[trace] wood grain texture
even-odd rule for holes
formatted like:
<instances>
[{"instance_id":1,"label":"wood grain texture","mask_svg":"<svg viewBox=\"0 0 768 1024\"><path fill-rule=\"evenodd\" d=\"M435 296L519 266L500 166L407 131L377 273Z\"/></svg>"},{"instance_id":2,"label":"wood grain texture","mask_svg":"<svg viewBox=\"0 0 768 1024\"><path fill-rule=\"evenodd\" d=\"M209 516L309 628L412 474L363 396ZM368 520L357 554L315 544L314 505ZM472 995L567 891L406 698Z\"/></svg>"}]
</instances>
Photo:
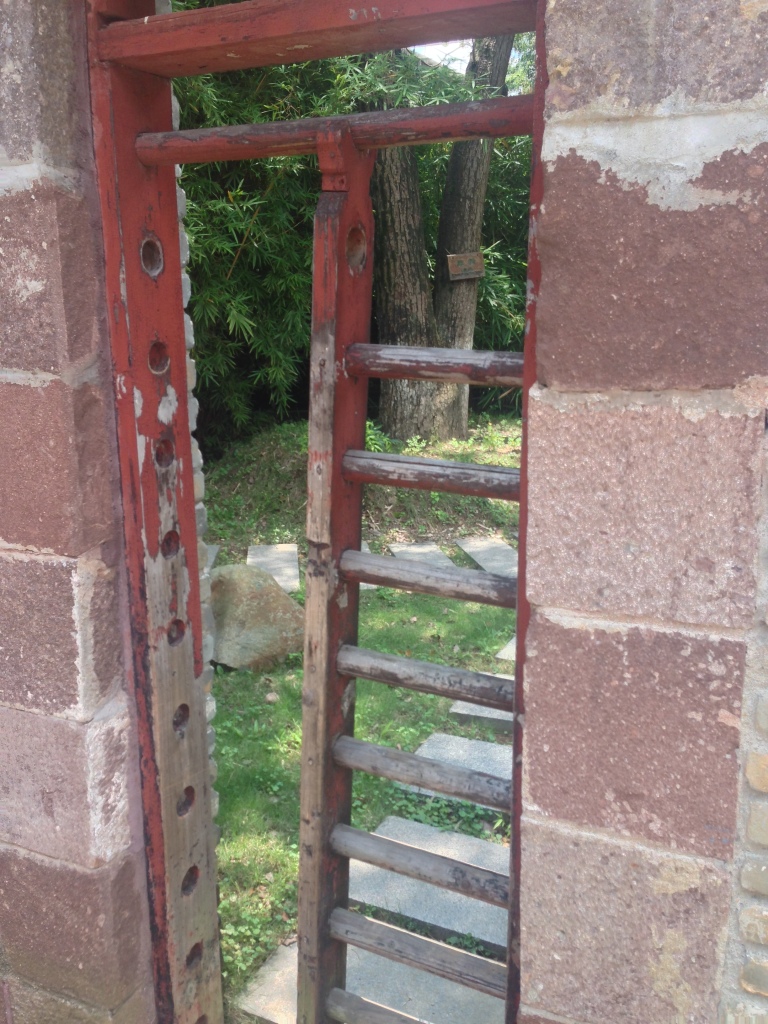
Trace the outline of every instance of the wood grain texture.
<instances>
[{"instance_id":1,"label":"wood grain texture","mask_svg":"<svg viewBox=\"0 0 768 1024\"><path fill-rule=\"evenodd\" d=\"M282 122L141 134L136 141L136 151L141 162L148 166L249 159L316 153L319 139L332 131L349 131L358 149L410 146L442 141L529 135L532 128L532 97L525 95L471 102L363 113L327 118L308 118Z\"/></svg>"},{"instance_id":2,"label":"wood grain texture","mask_svg":"<svg viewBox=\"0 0 768 1024\"><path fill-rule=\"evenodd\" d=\"M404 4L399 0L379 0L378 6L357 8L342 0L242 0L242 2L109 24L99 33L98 54L101 61L111 61L167 78L314 60L341 55L375 52L453 39L533 31L535 20L534 0L420 0Z\"/></svg>"},{"instance_id":3,"label":"wood grain texture","mask_svg":"<svg viewBox=\"0 0 768 1024\"><path fill-rule=\"evenodd\" d=\"M431 459L394 454L350 450L344 456L342 465L345 478L359 482L462 494L509 500L519 500L519 470L500 466L480 465L445 460Z\"/></svg>"},{"instance_id":4,"label":"wood grain texture","mask_svg":"<svg viewBox=\"0 0 768 1024\"><path fill-rule=\"evenodd\" d=\"M508 813L511 805L511 786L509 781L485 773L474 771L387 747L361 741L348 736L339 736L333 747L333 756L337 764L350 769L359 770L373 775L424 788Z\"/></svg>"},{"instance_id":5,"label":"wood grain texture","mask_svg":"<svg viewBox=\"0 0 768 1024\"><path fill-rule=\"evenodd\" d=\"M464 351L450 349L401 346L387 346L362 343L351 346L346 355L344 369L347 374L390 379L430 380L488 386L517 387L522 385L523 358L520 353L502 352Z\"/></svg>"},{"instance_id":6,"label":"wood grain texture","mask_svg":"<svg viewBox=\"0 0 768 1024\"><path fill-rule=\"evenodd\" d=\"M434 854L404 843L338 824L331 835L332 846L338 854L367 863L507 909L509 897L509 878L496 872L440 855Z\"/></svg>"},{"instance_id":7,"label":"wood grain texture","mask_svg":"<svg viewBox=\"0 0 768 1024\"><path fill-rule=\"evenodd\" d=\"M338 989L333 989L329 995L326 1007L329 1018L342 1024L425 1024L421 1020L363 998L355 994Z\"/></svg>"},{"instance_id":8,"label":"wood grain texture","mask_svg":"<svg viewBox=\"0 0 768 1024\"><path fill-rule=\"evenodd\" d=\"M423 562L363 553L356 550L346 550L340 559L340 571L345 579L356 582L366 582L389 587L511 608L516 606L517 580L513 577L507 577L470 569L440 569Z\"/></svg>"},{"instance_id":9,"label":"wood grain texture","mask_svg":"<svg viewBox=\"0 0 768 1024\"><path fill-rule=\"evenodd\" d=\"M514 711L515 684L513 680L505 679L489 674L477 673L360 648L346 645L340 648L337 660L337 668L342 674L352 677L368 679L421 692L431 693L455 700L461 700L505 711Z\"/></svg>"},{"instance_id":10,"label":"wood grain texture","mask_svg":"<svg viewBox=\"0 0 768 1024\"><path fill-rule=\"evenodd\" d=\"M414 935L402 929L379 922L347 910L336 909L330 918L330 933L333 938L389 959L406 964L501 999L506 997L507 973L504 965L420 936Z\"/></svg>"}]
</instances>

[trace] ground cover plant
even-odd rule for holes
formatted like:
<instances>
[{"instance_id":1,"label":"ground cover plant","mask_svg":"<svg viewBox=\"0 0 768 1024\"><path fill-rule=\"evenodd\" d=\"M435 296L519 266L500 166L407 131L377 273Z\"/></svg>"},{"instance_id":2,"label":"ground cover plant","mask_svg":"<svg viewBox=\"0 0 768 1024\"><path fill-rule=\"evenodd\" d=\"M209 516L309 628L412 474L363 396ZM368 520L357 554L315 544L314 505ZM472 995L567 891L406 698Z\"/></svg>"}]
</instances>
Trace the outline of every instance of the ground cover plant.
<instances>
[{"instance_id":1,"label":"ground cover plant","mask_svg":"<svg viewBox=\"0 0 768 1024\"><path fill-rule=\"evenodd\" d=\"M219 851L223 959L228 1003L279 943L292 941L296 925L302 672L299 654L267 673L217 671L215 682L218 779L222 836ZM220 543L226 561L244 561L248 544L295 541L303 552L306 481L307 424L280 423L231 448L225 457L208 468L209 541ZM482 671L504 671L494 656L515 632L513 611L379 588L361 593L360 644L385 652ZM371 487L365 497L364 534L374 550L385 550L390 540L436 539L458 564L472 565L451 542L462 534L496 534L516 542L517 505L482 499ZM360 680L356 706L356 736L411 752L436 731L507 742L486 730L458 724L449 713L450 700ZM497 813L466 804L414 795L390 782L355 773L352 824L373 831L388 814L507 843L509 822ZM485 416L475 417L468 441L425 442L418 439L397 447L371 423L368 427L368 447L436 457L518 466L521 422L513 417Z\"/></svg>"}]
</instances>

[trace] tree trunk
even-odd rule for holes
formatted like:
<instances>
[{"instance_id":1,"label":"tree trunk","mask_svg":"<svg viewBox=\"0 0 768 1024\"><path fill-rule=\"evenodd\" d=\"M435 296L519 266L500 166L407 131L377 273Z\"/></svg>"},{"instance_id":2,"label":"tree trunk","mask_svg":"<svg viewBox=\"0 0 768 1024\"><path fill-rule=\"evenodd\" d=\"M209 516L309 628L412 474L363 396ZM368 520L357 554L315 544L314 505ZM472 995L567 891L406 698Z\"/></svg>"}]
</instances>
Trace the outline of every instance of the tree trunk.
<instances>
[{"instance_id":1,"label":"tree trunk","mask_svg":"<svg viewBox=\"0 0 768 1024\"><path fill-rule=\"evenodd\" d=\"M447 254L478 252L481 246L483 216L493 144L489 139L454 143L450 157L439 222L434 295L434 308L438 333L444 345L462 349L472 349L476 317L478 290L478 280L449 281ZM475 39L473 43L472 58L467 73L484 93L497 93L503 88L509 63L514 36ZM443 414L446 420L444 431L448 436L466 438L468 422L468 386L455 386Z\"/></svg>"}]
</instances>

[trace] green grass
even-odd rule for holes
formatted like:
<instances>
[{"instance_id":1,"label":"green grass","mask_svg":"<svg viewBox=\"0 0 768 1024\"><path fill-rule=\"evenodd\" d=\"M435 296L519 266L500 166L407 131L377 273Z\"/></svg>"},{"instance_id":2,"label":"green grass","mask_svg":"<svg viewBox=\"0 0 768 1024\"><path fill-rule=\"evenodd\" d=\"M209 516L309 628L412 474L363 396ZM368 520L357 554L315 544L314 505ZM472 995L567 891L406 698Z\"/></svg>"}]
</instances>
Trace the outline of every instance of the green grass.
<instances>
[{"instance_id":1,"label":"green grass","mask_svg":"<svg viewBox=\"0 0 768 1024\"><path fill-rule=\"evenodd\" d=\"M238 1018L231 1001L277 945L292 938L296 930L302 670L299 654L265 674L217 670L214 689L218 707L215 724L222 839L218 847L224 972L230 1021ZM231 450L223 461L208 467L209 540L222 543L226 560L242 561L248 544L297 541L303 551L306 444L306 424L282 424ZM514 611L383 589L361 593L359 644L379 651L476 670L496 671L495 653L508 642L515 628ZM395 539L436 538L458 564L473 565L450 541L463 533L496 533L514 541L517 506L480 499L368 487L363 532L377 551ZM450 700L361 680L357 685L356 736L411 752L436 731L501 741L488 730L458 724L449 714ZM391 814L504 843L508 842L508 819L472 805L414 795L389 782L356 772L353 793L353 825L370 830ZM519 420L486 420L476 423L469 441L430 445L415 441L405 448L409 453L511 465L519 461Z\"/></svg>"}]
</instances>

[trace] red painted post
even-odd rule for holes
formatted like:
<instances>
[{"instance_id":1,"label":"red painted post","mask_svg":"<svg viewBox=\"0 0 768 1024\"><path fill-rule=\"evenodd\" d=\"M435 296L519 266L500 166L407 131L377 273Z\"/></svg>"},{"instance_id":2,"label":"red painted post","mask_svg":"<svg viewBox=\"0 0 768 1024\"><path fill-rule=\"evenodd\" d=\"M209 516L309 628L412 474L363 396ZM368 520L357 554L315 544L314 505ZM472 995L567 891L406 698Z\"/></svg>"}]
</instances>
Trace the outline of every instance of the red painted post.
<instances>
[{"instance_id":1,"label":"red painted post","mask_svg":"<svg viewBox=\"0 0 768 1024\"><path fill-rule=\"evenodd\" d=\"M171 92L169 83L153 76L104 65L94 58L96 41L105 17L150 15L155 0L90 0L88 7L92 108L103 227L107 302L118 424L119 461L124 515L125 559L132 628L129 642L140 744L142 792L157 1019L162 1024L221 1024L222 1015L215 862L203 688L196 677L201 671L201 628L191 445L188 421L186 365L175 174L173 168L147 169L136 159L135 140L140 132L171 129Z\"/></svg>"},{"instance_id":2,"label":"red painted post","mask_svg":"<svg viewBox=\"0 0 768 1024\"><path fill-rule=\"evenodd\" d=\"M360 549L362 485L342 478L342 459L346 449L364 447L367 380L347 377L343 369L345 351L350 344L368 339L371 309L373 224L369 185L375 153L357 151L349 134L333 133L321 139L318 153L324 184L315 219L310 398L307 531L309 547L307 575L300 830L298 1024L327 1024L326 1001L331 988L345 988L345 946L329 937L329 917L334 908L348 904L348 860L331 851L330 836L334 825L351 821L351 771L335 766L331 752L334 740L341 734L353 734L356 683L337 672L336 659L340 645L357 643L358 585L341 582L338 569L341 554L346 548Z\"/></svg>"}]
</instances>

